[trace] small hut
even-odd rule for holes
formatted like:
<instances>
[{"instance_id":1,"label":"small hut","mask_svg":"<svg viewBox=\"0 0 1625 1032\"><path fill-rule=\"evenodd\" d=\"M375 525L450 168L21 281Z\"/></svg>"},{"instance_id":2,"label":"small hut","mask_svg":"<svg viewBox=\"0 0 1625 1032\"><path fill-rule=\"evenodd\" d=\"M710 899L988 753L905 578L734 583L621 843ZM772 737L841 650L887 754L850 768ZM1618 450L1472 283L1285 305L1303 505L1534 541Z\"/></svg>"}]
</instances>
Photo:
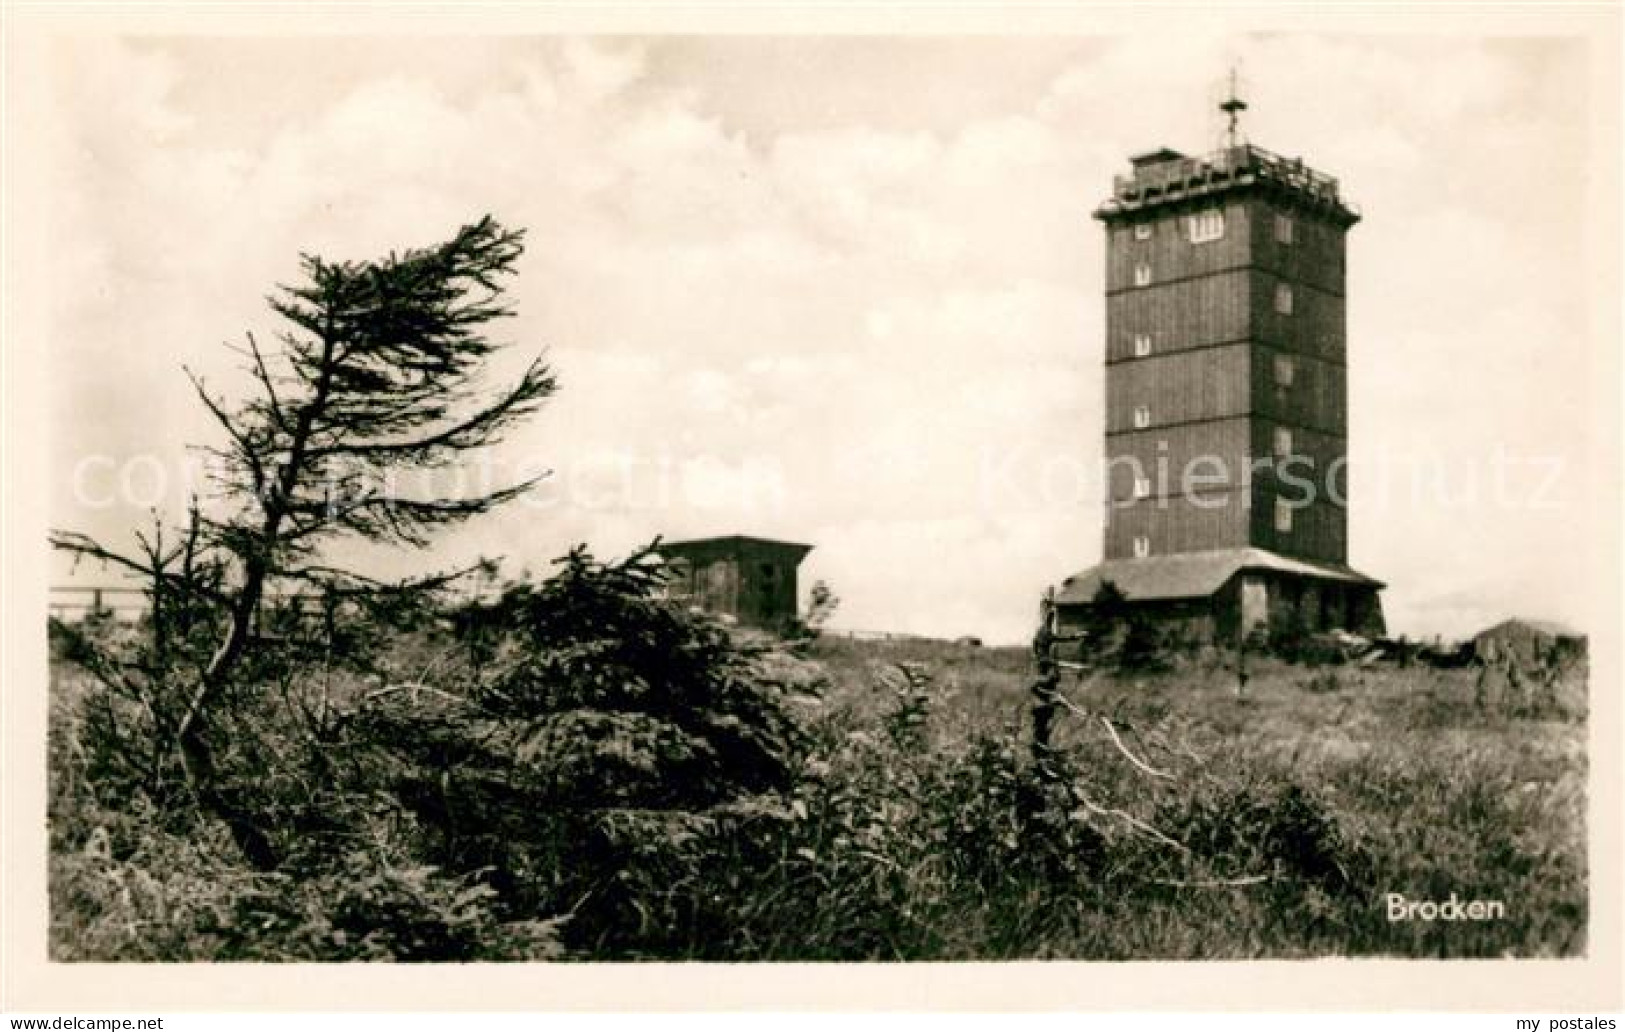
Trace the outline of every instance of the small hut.
<instances>
[{"instance_id":1,"label":"small hut","mask_svg":"<svg viewBox=\"0 0 1625 1032\"><path fill-rule=\"evenodd\" d=\"M1555 622L1514 617L1479 632L1473 639L1476 655L1483 662L1489 664L1512 663L1522 668L1569 663L1584 657L1587 650L1587 638L1573 629Z\"/></svg>"},{"instance_id":2,"label":"small hut","mask_svg":"<svg viewBox=\"0 0 1625 1032\"><path fill-rule=\"evenodd\" d=\"M664 542L656 549L668 568L667 592L673 598L687 601L706 610L750 626L770 630L782 630L798 616L798 595L797 572L800 563L813 546L741 535Z\"/></svg>"}]
</instances>

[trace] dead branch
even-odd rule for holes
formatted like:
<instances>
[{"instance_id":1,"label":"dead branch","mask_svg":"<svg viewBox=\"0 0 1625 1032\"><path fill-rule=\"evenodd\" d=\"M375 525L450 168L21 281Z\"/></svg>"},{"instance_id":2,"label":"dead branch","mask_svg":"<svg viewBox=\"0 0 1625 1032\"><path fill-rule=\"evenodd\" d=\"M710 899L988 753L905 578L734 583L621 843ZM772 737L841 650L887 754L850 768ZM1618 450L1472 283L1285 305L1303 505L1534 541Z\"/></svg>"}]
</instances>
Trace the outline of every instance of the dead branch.
<instances>
[{"instance_id":1,"label":"dead branch","mask_svg":"<svg viewBox=\"0 0 1625 1032\"><path fill-rule=\"evenodd\" d=\"M1101 806L1085 796L1074 786L1072 790L1073 797L1082 805L1094 813L1106 816L1112 816L1124 821L1143 833L1164 843L1186 854L1192 853L1189 847L1164 833L1142 820L1121 809Z\"/></svg>"},{"instance_id":2,"label":"dead branch","mask_svg":"<svg viewBox=\"0 0 1625 1032\"><path fill-rule=\"evenodd\" d=\"M1271 875L1253 875L1232 879L1216 879L1192 881L1186 881L1171 879L1152 879L1152 883L1179 888L1203 888L1244 887L1263 883L1272 880Z\"/></svg>"},{"instance_id":3,"label":"dead branch","mask_svg":"<svg viewBox=\"0 0 1625 1032\"><path fill-rule=\"evenodd\" d=\"M472 700L430 685L417 682L405 682L372 690L363 697L365 702L371 702L402 691L420 691L434 694L461 705L470 705Z\"/></svg>"},{"instance_id":4,"label":"dead branch","mask_svg":"<svg viewBox=\"0 0 1625 1032\"><path fill-rule=\"evenodd\" d=\"M1148 775L1160 778L1173 778L1171 773L1155 769L1135 756L1123 743L1111 721L1102 714L1099 718L1106 729L1116 747L1133 764Z\"/></svg>"}]
</instances>

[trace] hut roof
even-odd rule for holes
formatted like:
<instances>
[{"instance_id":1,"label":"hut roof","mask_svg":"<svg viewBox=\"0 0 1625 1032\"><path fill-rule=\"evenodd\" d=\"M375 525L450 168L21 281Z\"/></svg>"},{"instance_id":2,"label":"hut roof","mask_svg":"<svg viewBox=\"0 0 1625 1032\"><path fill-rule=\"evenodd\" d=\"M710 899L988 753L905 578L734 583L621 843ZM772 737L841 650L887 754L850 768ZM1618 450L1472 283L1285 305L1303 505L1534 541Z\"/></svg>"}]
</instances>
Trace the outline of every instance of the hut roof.
<instances>
[{"instance_id":1,"label":"hut roof","mask_svg":"<svg viewBox=\"0 0 1625 1032\"><path fill-rule=\"evenodd\" d=\"M1247 548L1204 551L1145 558L1108 561L1064 579L1055 595L1057 604L1086 604L1093 601L1103 582L1111 581L1129 601L1147 601L1207 597L1217 592L1232 576L1243 570L1268 570L1341 583L1381 587L1383 583L1345 566L1317 563L1285 557L1261 548Z\"/></svg>"},{"instance_id":2,"label":"hut roof","mask_svg":"<svg viewBox=\"0 0 1625 1032\"><path fill-rule=\"evenodd\" d=\"M1512 617L1485 629L1474 635L1474 641L1511 634L1533 634L1553 638L1570 638L1577 639L1583 637L1579 632L1563 624L1553 621L1516 617Z\"/></svg>"},{"instance_id":3,"label":"hut roof","mask_svg":"<svg viewBox=\"0 0 1625 1032\"><path fill-rule=\"evenodd\" d=\"M795 553L797 561L813 549L813 545L738 534L713 537L661 542L655 551L661 554L682 555L693 551L736 548L746 543L782 550L788 553Z\"/></svg>"}]
</instances>

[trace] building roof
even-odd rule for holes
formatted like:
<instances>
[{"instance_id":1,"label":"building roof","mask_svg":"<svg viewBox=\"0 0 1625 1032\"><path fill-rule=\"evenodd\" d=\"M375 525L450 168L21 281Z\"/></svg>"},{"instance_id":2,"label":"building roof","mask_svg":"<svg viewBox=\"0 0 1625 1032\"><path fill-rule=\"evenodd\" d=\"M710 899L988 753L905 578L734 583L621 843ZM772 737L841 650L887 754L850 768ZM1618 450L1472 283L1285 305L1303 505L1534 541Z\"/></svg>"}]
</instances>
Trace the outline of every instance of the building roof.
<instances>
[{"instance_id":1,"label":"building roof","mask_svg":"<svg viewBox=\"0 0 1625 1032\"><path fill-rule=\"evenodd\" d=\"M721 536L671 541L662 541L656 550L658 552L679 552L749 543L787 550L797 550L803 555L812 550L812 545L747 535L725 535Z\"/></svg>"},{"instance_id":2,"label":"building roof","mask_svg":"<svg viewBox=\"0 0 1625 1032\"><path fill-rule=\"evenodd\" d=\"M1579 632L1558 622L1517 617L1512 617L1485 629L1474 635L1474 640L1500 635L1508 632L1529 631L1555 638L1578 638L1583 637Z\"/></svg>"},{"instance_id":3,"label":"building roof","mask_svg":"<svg viewBox=\"0 0 1625 1032\"><path fill-rule=\"evenodd\" d=\"M1241 570L1267 570L1344 583L1382 588L1382 583L1348 567L1293 559L1260 548L1240 548L1108 561L1064 579L1056 592L1055 602L1063 604L1091 603L1103 582L1110 581L1131 601L1170 600L1211 596Z\"/></svg>"}]
</instances>

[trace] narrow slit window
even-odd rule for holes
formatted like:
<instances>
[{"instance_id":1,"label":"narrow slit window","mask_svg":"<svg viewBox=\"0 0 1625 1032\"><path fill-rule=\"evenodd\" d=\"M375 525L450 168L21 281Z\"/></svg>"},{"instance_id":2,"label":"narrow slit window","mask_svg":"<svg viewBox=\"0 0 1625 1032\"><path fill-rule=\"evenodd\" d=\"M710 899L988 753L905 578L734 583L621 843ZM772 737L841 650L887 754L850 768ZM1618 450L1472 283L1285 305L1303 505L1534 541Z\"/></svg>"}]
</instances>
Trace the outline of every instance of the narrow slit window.
<instances>
[{"instance_id":1,"label":"narrow slit window","mask_svg":"<svg viewBox=\"0 0 1625 1032\"><path fill-rule=\"evenodd\" d=\"M1276 312L1285 315L1291 315L1294 310L1294 299L1292 287L1287 284L1278 284L1275 289L1274 300L1274 307Z\"/></svg>"},{"instance_id":2,"label":"narrow slit window","mask_svg":"<svg viewBox=\"0 0 1625 1032\"><path fill-rule=\"evenodd\" d=\"M1133 543L1133 552L1135 557L1139 558L1143 558L1150 555L1150 540L1148 536L1141 535L1134 538Z\"/></svg>"},{"instance_id":3,"label":"narrow slit window","mask_svg":"<svg viewBox=\"0 0 1625 1032\"><path fill-rule=\"evenodd\" d=\"M1275 356L1274 361L1274 381L1277 387L1287 388L1293 385L1295 378L1295 364L1292 358L1285 356Z\"/></svg>"},{"instance_id":4,"label":"narrow slit window","mask_svg":"<svg viewBox=\"0 0 1625 1032\"><path fill-rule=\"evenodd\" d=\"M1274 454L1279 457L1286 457L1292 455L1294 443L1292 431L1288 428L1278 426L1274 431Z\"/></svg>"},{"instance_id":5,"label":"narrow slit window","mask_svg":"<svg viewBox=\"0 0 1625 1032\"><path fill-rule=\"evenodd\" d=\"M1137 264L1134 268L1133 276L1135 286L1147 286L1151 284L1152 280L1152 273L1151 266L1147 263L1142 262Z\"/></svg>"},{"instance_id":6,"label":"narrow slit window","mask_svg":"<svg viewBox=\"0 0 1625 1032\"><path fill-rule=\"evenodd\" d=\"M1291 217L1284 215L1276 215L1274 221L1276 241L1283 245L1290 245L1294 243L1294 223Z\"/></svg>"},{"instance_id":7,"label":"narrow slit window","mask_svg":"<svg viewBox=\"0 0 1625 1032\"><path fill-rule=\"evenodd\" d=\"M1148 334L1136 334L1134 338L1134 355L1137 357L1148 357L1152 352L1152 337Z\"/></svg>"},{"instance_id":8,"label":"narrow slit window","mask_svg":"<svg viewBox=\"0 0 1625 1032\"><path fill-rule=\"evenodd\" d=\"M1134 481L1133 496L1136 499L1140 499L1149 498L1151 494L1151 482L1149 478L1143 477L1136 477Z\"/></svg>"},{"instance_id":9,"label":"narrow slit window","mask_svg":"<svg viewBox=\"0 0 1625 1032\"><path fill-rule=\"evenodd\" d=\"M1274 519L1276 532L1289 533L1293 530L1293 510L1291 504L1284 499L1276 499L1274 507Z\"/></svg>"},{"instance_id":10,"label":"narrow slit window","mask_svg":"<svg viewBox=\"0 0 1625 1032\"><path fill-rule=\"evenodd\" d=\"M1151 421L1151 414L1148 406L1141 405L1135 408L1133 414L1133 424L1135 428L1144 428L1149 426Z\"/></svg>"}]
</instances>

